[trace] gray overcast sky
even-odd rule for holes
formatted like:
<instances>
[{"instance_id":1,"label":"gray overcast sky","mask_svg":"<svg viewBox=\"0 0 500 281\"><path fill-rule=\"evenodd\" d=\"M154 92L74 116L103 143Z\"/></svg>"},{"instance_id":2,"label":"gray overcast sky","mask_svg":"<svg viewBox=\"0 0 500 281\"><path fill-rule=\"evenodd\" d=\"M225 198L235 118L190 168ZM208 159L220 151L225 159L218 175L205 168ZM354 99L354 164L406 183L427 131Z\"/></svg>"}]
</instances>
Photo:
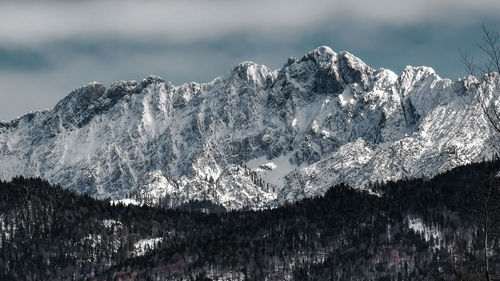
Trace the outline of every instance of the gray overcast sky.
<instances>
[{"instance_id":1,"label":"gray overcast sky","mask_svg":"<svg viewBox=\"0 0 500 281\"><path fill-rule=\"evenodd\" d=\"M115 0L93 1L76 0L68 1L4 1L0 1L0 120L10 120L30 111L52 107L73 89L96 80L107 85L117 80L139 80L150 74L157 74L177 85L189 81L206 82L229 71L238 63L245 60L252 60L275 69L281 67L289 57L299 57L318 46L327 45L336 51L348 50L375 68L384 67L400 73L406 65L425 65L433 67L441 76L455 79L465 75L458 53L458 47L478 56L476 44L481 38L480 27L483 22L493 30L500 30L500 0L424 0L420 1L382 0L377 1L297 0L263 0L243 1L233 0L121 1Z\"/></svg>"}]
</instances>

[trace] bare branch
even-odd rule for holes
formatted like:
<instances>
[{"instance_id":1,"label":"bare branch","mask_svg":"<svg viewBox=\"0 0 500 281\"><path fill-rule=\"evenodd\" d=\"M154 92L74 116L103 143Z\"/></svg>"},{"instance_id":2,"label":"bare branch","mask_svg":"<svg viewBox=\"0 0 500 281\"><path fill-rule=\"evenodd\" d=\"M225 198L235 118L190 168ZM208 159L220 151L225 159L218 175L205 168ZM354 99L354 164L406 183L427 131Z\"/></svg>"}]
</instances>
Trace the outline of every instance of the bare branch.
<instances>
[{"instance_id":1,"label":"bare branch","mask_svg":"<svg viewBox=\"0 0 500 281\"><path fill-rule=\"evenodd\" d=\"M490 66L490 70L488 73L495 71L500 73L500 49L498 45L499 36L498 32L494 33L489 30L483 23L482 25L483 37L483 41L480 45L481 50L489 57L488 62Z\"/></svg>"},{"instance_id":2,"label":"bare branch","mask_svg":"<svg viewBox=\"0 0 500 281\"><path fill-rule=\"evenodd\" d=\"M461 60L465 67L466 73L473 76L477 79L477 82L472 84L476 91L475 97L480 105L483 112L486 116L488 121L492 126L495 131L500 132L500 113L497 107L496 99L495 95L489 96L488 89L488 85L495 77L491 74L494 72L500 73L500 33L490 31L484 24L481 26L482 34L482 41L477 45L486 58L486 62L480 66L476 63L474 58L461 50L459 50Z\"/></svg>"},{"instance_id":3,"label":"bare branch","mask_svg":"<svg viewBox=\"0 0 500 281\"><path fill-rule=\"evenodd\" d=\"M460 57L461 57L461 61L464 65L466 69L467 74L475 77L476 75L476 66L474 60L474 58L461 50L462 49L459 49Z\"/></svg>"}]
</instances>

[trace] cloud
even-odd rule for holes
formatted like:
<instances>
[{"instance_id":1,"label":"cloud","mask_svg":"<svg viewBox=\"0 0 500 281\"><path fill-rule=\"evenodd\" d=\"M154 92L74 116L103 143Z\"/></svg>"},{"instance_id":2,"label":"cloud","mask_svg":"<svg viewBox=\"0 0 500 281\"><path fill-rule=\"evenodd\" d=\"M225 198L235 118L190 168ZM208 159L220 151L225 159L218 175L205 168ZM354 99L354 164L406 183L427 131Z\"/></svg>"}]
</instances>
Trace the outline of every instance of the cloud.
<instances>
[{"instance_id":1,"label":"cloud","mask_svg":"<svg viewBox=\"0 0 500 281\"><path fill-rule=\"evenodd\" d=\"M462 24L489 15L493 16L500 13L500 2L495 0L476 0L406 1L384 0L375 1L289 0L265 0L243 1L217 0L210 1L202 0L155 1L151 0L141 1L103 1L14 1L2 2L0 12L1 25L0 30L0 41L16 43L23 42L37 43L71 37L81 38L89 36L140 37L155 36L178 42L206 39L231 33L245 31L262 33L273 32L277 30L300 30L324 22L350 22L370 28L385 24L397 24L402 25L426 22L435 22L451 24Z\"/></svg>"},{"instance_id":2,"label":"cloud","mask_svg":"<svg viewBox=\"0 0 500 281\"><path fill-rule=\"evenodd\" d=\"M67 37L103 36L130 37L140 37L153 36L164 37L177 42L203 39L243 30L260 30L264 32L268 28L299 28L326 16L326 11L317 8L328 6L327 1L317 0L319 7L302 2L291 3L283 0L273 1L195 1L143 1L139 2L131 1L94 1L64 2L39 2L27 3L10 2L1 6L0 17L9 28L0 28L0 40L10 42L34 42L45 41Z\"/></svg>"},{"instance_id":3,"label":"cloud","mask_svg":"<svg viewBox=\"0 0 500 281\"><path fill-rule=\"evenodd\" d=\"M29 48L25 48L21 47L15 48L3 46L0 46L0 73L7 70L10 71L37 71L41 69L51 66L44 56L44 55Z\"/></svg>"}]
</instances>

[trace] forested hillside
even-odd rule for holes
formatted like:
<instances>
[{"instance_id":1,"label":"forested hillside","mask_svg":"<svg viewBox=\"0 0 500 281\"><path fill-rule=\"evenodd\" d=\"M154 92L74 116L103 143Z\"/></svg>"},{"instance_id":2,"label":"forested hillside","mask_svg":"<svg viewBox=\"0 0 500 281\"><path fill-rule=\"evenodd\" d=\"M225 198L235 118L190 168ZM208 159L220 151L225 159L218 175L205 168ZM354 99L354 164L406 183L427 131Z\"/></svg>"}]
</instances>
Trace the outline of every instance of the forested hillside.
<instances>
[{"instance_id":1,"label":"forested hillside","mask_svg":"<svg viewBox=\"0 0 500 281\"><path fill-rule=\"evenodd\" d=\"M97 200L85 195L78 195L39 179L16 178L0 184L0 280L430 280L435 279L456 280L461 275L479 280L484 255L482 226L477 210L481 210L482 191L488 186L500 186L500 181L493 175L500 167L500 162L463 166L429 180L411 180L374 186L374 192L362 192L342 185L333 187L322 197L307 199L275 209L259 211L236 211L226 212L206 202L193 202L178 210L133 206L114 205L105 200ZM488 252L490 274L500 278L499 239L490 236ZM499 220L492 212L491 221Z\"/></svg>"}]
</instances>

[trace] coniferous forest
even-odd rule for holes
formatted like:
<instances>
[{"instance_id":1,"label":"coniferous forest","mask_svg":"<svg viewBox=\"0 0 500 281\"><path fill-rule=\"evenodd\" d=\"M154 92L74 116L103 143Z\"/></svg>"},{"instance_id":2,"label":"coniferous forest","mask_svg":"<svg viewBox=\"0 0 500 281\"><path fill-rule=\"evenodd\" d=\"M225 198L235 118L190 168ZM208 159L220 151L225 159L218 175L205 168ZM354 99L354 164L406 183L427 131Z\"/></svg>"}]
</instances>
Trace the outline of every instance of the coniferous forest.
<instances>
[{"instance_id":1,"label":"coniferous forest","mask_svg":"<svg viewBox=\"0 0 500 281\"><path fill-rule=\"evenodd\" d=\"M484 280L486 270L492 280L500 278L499 237L494 235L498 230L499 213L494 207L498 202L497 192L500 181L495 173L500 167L499 161L460 167L431 179L408 180L374 185L371 192L355 190L343 185L333 187L322 197L307 199L271 210L253 211L224 211L205 202L193 202L182 208L173 210L143 206L126 206L77 194L39 179L16 178L9 182L0 182L0 280ZM488 214L489 228L484 227L485 202L489 204ZM205 206L200 213L198 206Z\"/></svg>"}]
</instances>

